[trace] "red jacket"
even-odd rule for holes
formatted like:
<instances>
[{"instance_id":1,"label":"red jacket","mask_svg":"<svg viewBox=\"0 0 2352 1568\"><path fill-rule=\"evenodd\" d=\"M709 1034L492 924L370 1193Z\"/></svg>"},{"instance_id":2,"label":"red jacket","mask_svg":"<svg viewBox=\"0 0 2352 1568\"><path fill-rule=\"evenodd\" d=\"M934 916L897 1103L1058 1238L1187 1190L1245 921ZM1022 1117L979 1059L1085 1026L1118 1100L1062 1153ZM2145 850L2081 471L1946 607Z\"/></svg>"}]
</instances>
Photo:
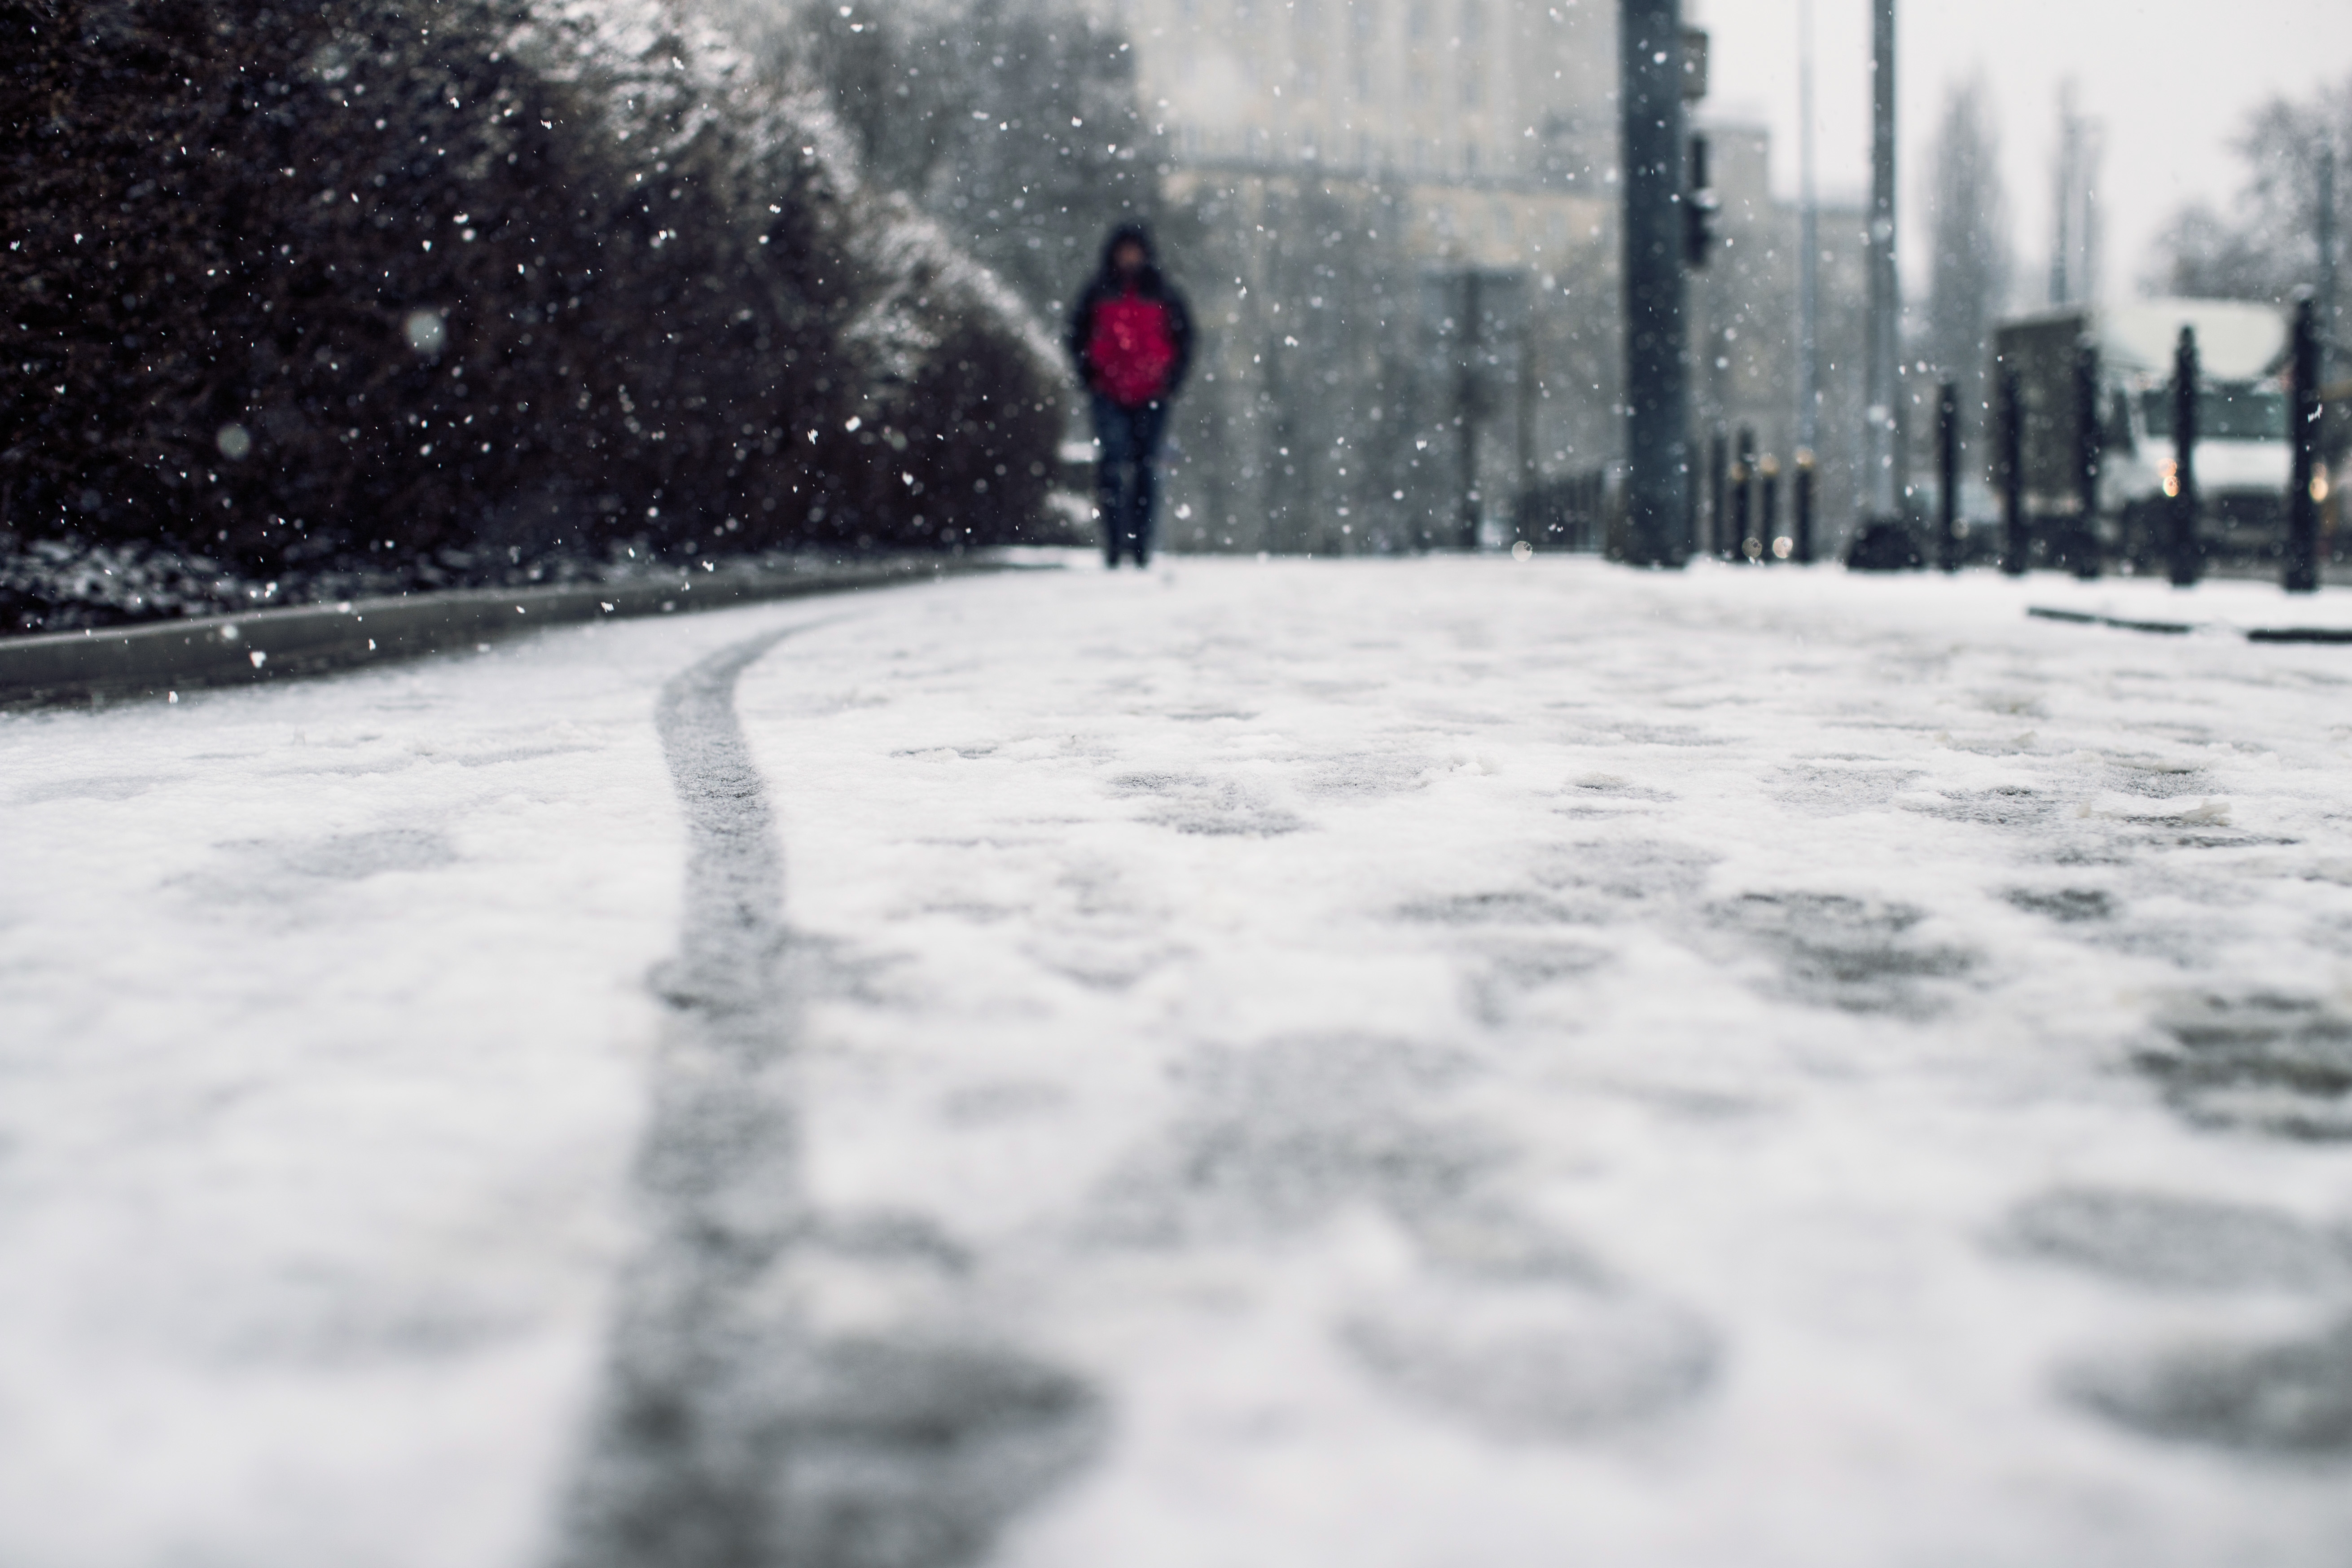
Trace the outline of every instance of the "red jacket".
<instances>
[{"instance_id":1,"label":"red jacket","mask_svg":"<svg viewBox=\"0 0 2352 1568\"><path fill-rule=\"evenodd\" d=\"M1107 274L1097 277L1084 293L1073 316L1069 346L1085 385L1122 406L1139 406L1172 396L1183 379L1190 359L1192 326L1183 299L1149 267L1131 280Z\"/></svg>"}]
</instances>

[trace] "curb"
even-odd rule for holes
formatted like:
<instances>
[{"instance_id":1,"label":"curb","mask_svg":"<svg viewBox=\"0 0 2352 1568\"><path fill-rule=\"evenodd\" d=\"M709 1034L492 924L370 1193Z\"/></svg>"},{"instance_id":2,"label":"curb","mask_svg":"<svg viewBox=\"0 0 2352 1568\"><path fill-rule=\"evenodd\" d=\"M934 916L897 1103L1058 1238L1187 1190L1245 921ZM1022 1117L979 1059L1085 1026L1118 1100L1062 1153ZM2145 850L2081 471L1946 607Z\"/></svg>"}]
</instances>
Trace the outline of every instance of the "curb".
<instances>
[{"instance_id":1,"label":"curb","mask_svg":"<svg viewBox=\"0 0 2352 1568\"><path fill-rule=\"evenodd\" d=\"M156 624L0 639L0 709L68 705L169 696L183 690L293 678L467 647L556 625L711 609L756 602L881 587L983 572L1032 569L981 557L898 558L790 573L744 569L658 581L506 590L478 589L257 611L248 615L194 617Z\"/></svg>"},{"instance_id":2,"label":"curb","mask_svg":"<svg viewBox=\"0 0 2352 1568\"><path fill-rule=\"evenodd\" d=\"M2110 627L2164 635L2186 635L2197 629L2191 623L2126 619L2091 613L2041 606L2028 606L2027 616L2072 624L2105 626Z\"/></svg>"},{"instance_id":3,"label":"curb","mask_svg":"<svg viewBox=\"0 0 2352 1568\"><path fill-rule=\"evenodd\" d=\"M2164 635L2186 635L2199 630L2229 631L2238 628L2177 622L2130 619L2043 606L2028 606L2028 617ZM2251 643L2352 644L2352 627L2302 626L2247 627L2241 634Z\"/></svg>"},{"instance_id":4,"label":"curb","mask_svg":"<svg viewBox=\"0 0 2352 1568\"><path fill-rule=\"evenodd\" d=\"M2334 627L2269 627L2250 629L2245 635L2250 641L2261 643L2298 643L2339 644L2352 643L2352 628Z\"/></svg>"}]
</instances>

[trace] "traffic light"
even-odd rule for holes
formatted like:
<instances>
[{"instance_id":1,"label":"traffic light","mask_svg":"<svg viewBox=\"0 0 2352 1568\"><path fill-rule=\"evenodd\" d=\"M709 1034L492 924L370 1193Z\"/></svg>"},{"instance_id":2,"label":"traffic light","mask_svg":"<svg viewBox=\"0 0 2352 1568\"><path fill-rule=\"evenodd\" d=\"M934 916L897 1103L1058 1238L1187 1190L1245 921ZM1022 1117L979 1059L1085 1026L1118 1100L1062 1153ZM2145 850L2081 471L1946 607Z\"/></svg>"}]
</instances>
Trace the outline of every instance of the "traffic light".
<instances>
[{"instance_id":1,"label":"traffic light","mask_svg":"<svg viewBox=\"0 0 2352 1568\"><path fill-rule=\"evenodd\" d=\"M1692 269L1704 269L1715 234L1716 218L1719 211L1719 202L1710 184L1708 139L1705 134L1694 134L1689 142L1689 183L1684 199L1685 217L1685 261Z\"/></svg>"}]
</instances>

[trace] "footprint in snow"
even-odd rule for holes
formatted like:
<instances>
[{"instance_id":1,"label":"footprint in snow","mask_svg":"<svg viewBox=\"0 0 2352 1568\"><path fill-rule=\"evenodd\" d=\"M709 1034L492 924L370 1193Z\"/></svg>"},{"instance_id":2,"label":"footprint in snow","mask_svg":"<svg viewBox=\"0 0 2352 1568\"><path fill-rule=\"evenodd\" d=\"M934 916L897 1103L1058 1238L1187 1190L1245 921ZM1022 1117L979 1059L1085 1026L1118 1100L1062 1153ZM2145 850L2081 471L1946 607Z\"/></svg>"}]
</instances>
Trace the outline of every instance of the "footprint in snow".
<instances>
[{"instance_id":1,"label":"footprint in snow","mask_svg":"<svg viewBox=\"0 0 2352 1568\"><path fill-rule=\"evenodd\" d=\"M2320 1455L2352 1454L2352 1316L2338 1316L2314 1332L2259 1340L2217 1335L2084 1355L2062 1370L2056 1382L2063 1396L2110 1421L2150 1436L2253 1452ZM2082 1269L2126 1285L2170 1292L2278 1292L2338 1299L2352 1288L2352 1226L2323 1227L2270 1207L2118 1189L2069 1188L2039 1194L2011 1212L2001 1240L2021 1253Z\"/></svg>"},{"instance_id":2,"label":"footprint in snow","mask_svg":"<svg viewBox=\"0 0 2352 1568\"><path fill-rule=\"evenodd\" d=\"M1411 1042L1353 1035L1289 1037L1211 1056L1190 1075L1190 1105L1159 1145L1127 1164L1097 1195L1094 1238L1109 1247L1276 1244L1366 1203L1384 1212L1412 1241L1417 1267L1407 1282L1350 1305L1331 1326L1336 1338L1366 1373L1408 1404L1506 1436L1559 1438L1591 1436L1683 1407L1712 1386L1720 1359L1717 1337L1696 1315L1613 1274L1571 1240L1493 1194L1510 1155L1483 1127L1444 1110L1445 1095L1472 1076L1468 1059Z\"/></svg>"},{"instance_id":3,"label":"footprint in snow","mask_svg":"<svg viewBox=\"0 0 2352 1568\"><path fill-rule=\"evenodd\" d=\"M2155 1017L2155 1038L2135 1059L2178 1112L2195 1124L2317 1142L2352 1139L2352 1016L2331 998L2262 990L2183 994L2168 1003Z\"/></svg>"}]
</instances>

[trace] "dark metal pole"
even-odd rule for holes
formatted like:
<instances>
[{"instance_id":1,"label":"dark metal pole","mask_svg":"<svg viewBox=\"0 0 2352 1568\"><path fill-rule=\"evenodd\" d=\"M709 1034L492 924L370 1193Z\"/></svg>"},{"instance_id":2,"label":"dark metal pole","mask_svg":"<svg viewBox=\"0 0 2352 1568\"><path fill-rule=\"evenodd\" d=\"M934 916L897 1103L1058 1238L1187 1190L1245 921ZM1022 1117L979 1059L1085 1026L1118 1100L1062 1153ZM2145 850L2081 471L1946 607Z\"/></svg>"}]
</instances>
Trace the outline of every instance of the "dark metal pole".
<instances>
[{"instance_id":1,"label":"dark metal pole","mask_svg":"<svg viewBox=\"0 0 2352 1568\"><path fill-rule=\"evenodd\" d=\"M2004 531L2002 570L2010 575L2021 575L2028 570L2030 547L2023 502L2022 446L2023 418L2020 377L2013 369L2001 369L1998 378L1999 426L1999 468Z\"/></svg>"},{"instance_id":2,"label":"dark metal pole","mask_svg":"<svg viewBox=\"0 0 2352 1568\"><path fill-rule=\"evenodd\" d=\"M1708 136L1696 132L1688 138L1688 179L1684 193L1685 211L1685 264L1693 270L1706 269L1718 202L1711 182Z\"/></svg>"},{"instance_id":3,"label":"dark metal pole","mask_svg":"<svg viewBox=\"0 0 2352 1568\"><path fill-rule=\"evenodd\" d=\"M1758 469L1760 486L1759 541L1761 547L1758 559L1765 565L1783 557L1779 552L1780 537L1778 527L1780 468L1776 458L1768 454L1760 459Z\"/></svg>"},{"instance_id":4,"label":"dark metal pole","mask_svg":"<svg viewBox=\"0 0 2352 1568\"><path fill-rule=\"evenodd\" d=\"M2184 323L2179 331L2175 358L2173 384L2173 471L2169 478L2168 538L2169 578L2174 586L2193 586L2201 572L2194 457L2198 438L2200 358L2194 327Z\"/></svg>"},{"instance_id":5,"label":"dark metal pole","mask_svg":"<svg viewBox=\"0 0 2352 1568\"><path fill-rule=\"evenodd\" d=\"M1958 385L1948 378L1940 384L1938 398L1938 474L1939 478L1937 563L1945 573L1956 573L1960 565L1958 502L1959 430Z\"/></svg>"},{"instance_id":6,"label":"dark metal pole","mask_svg":"<svg viewBox=\"0 0 2352 1568\"><path fill-rule=\"evenodd\" d=\"M1752 429L1742 428L1738 433L1734 461L1730 476L1732 489L1732 534L1729 557L1737 562L1754 559L1754 531L1751 525L1752 489L1751 485L1754 469L1755 444Z\"/></svg>"},{"instance_id":7,"label":"dark metal pole","mask_svg":"<svg viewBox=\"0 0 2352 1568\"><path fill-rule=\"evenodd\" d=\"M1866 506L1873 520L1890 521L1898 517L1896 430L1899 288L1895 259L1895 0L1874 0L1872 69L1873 122L1872 202L1869 231L1869 332L1866 368L1867 441Z\"/></svg>"},{"instance_id":8,"label":"dark metal pole","mask_svg":"<svg viewBox=\"0 0 2352 1568\"><path fill-rule=\"evenodd\" d=\"M1811 0L1799 0L1800 218L1797 443L1801 457L1817 447L1820 375L1818 370L1818 261L1820 251L1815 162L1814 58Z\"/></svg>"},{"instance_id":9,"label":"dark metal pole","mask_svg":"<svg viewBox=\"0 0 2352 1568\"><path fill-rule=\"evenodd\" d=\"M2320 147L2319 183L2315 229L2319 253L2318 314L2318 384L2328 385L2332 374L2333 349L2338 334L2336 317L2336 163L2334 146L2331 142Z\"/></svg>"},{"instance_id":10,"label":"dark metal pole","mask_svg":"<svg viewBox=\"0 0 2352 1568\"><path fill-rule=\"evenodd\" d=\"M1797 453L1795 473L1792 481L1793 501L1792 557L1797 563L1810 564L1815 560L1814 530L1815 499L1815 457L1809 448Z\"/></svg>"},{"instance_id":11,"label":"dark metal pole","mask_svg":"<svg viewBox=\"0 0 2352 1568\"><path fill-rule=\"evenodd\" d=\"M2291 430L2293 458L2288 501L2288 536L2283 584L2288 592L2315 592L2318 584L2317 549L2318 503L2315 493L2321 405L2318 398L2320 347L2315 299L2308 290L2299 292L2293 319Z\"/></svg>"},{"instance_id":12,"label":"dark metal pole","mask_svg":"<svg viewBox=\"0 0 2352 1568\"><path fill-rule=\"evenodd\" d=\"M2074 420L2077 489L2076 529L2071 552L2073 571L2079 579L2097 578L2101 571L2101 543L2097 533L2101 447L2099 397L2100 362L2095 340L2085 334L2077 343L2074 367Z\"/></svg>"},{"instance_id":13,"label":"dark metal pole","mask_svg":"<svg viewBox=\"0 0 2352 1568\"><path fill-rule=\"evenodd\" d=\"M1463 550L1475 552L1479 548L1479 503L1477 472L1476 432L1480 405L1481 299L1480 276L1474 268L1464 274L1464 308L1462 360L1457 404L1460 461L1459 544Z\"/></svg>"},{"instance_id":14,"label":"dark metal pole","mask_svg":"<svg viewBox=\"0 0 2352 1568\"><path fill-rule=\"evenodd\" d=\"M1729 463L1727 433L1719 423L1715 428L1711 438L1708 473L1709 521L1712 550L1719 558L1729 559L1735 553L1737 542L1732 538L1727 510L1727 473Z\"/></svg>"},{"instance_id":15,"label":"dark metal pole","mask_svg":"<svg viewBox=\"0 0 2352 1568\"><path fill-rule=\"evenodd\" d=\"M1538 343L1532 322L1533 302L1521 296L1515 322L1518 344L1516 397L1516 446L1517 489L1520 494L1535 489L1538 481L1536 426L1540 374L1537 358Z\"/></svg>"},{"instance_id":16,"label":"dark metal pole","mask_svg":"<svg viewBox=\"0 0 2352 1568\"><path fill-rule=\"evenodd\" d=\"M1680 565L1685 558L1690 491L1685 253L1686 240L1682 186L1685 171L1683 37L1680 0L1620 0L1623 278L1626 347L1627 559L1637 565Z\"/></svg>"},{"instance_id":17,"label":"dark metal pole","mask_svg":"<svg viewBox=\"0 0 2352 1568\"><path fill-rule=\"evenodd\" d=\"M2332 386L2336 374L2336 347L2338 338L2336 244L2336 161L2332 140L2321 146L2316 231L2319 252L2316 385ZM2340 414L2334 419L2324 419L2315 434L2319 440L2319 473L2324 476L2343 455L2343 425ZM2339 553L2343 545L2336 530L2344 502L2331 486L2322 485L2328 496L2321 523L2321 538L2330 556Z\"/></svg>"}]
</instances>

